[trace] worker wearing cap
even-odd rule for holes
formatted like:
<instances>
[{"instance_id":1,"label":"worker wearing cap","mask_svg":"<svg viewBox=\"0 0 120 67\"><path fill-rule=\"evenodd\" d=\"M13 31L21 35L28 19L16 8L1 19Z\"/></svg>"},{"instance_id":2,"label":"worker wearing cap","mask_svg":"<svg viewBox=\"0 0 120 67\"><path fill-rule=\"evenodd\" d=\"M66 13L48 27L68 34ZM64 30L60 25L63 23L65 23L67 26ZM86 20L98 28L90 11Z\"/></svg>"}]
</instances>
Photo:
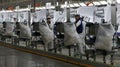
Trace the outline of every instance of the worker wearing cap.
<instances>
[{"instance_id":1,"label":"worker wearing cap","mask_svg":"<svg viewBox=\"0 0 120 67\"><path fill-rule=\"evenodd\" d=\"M81 16L78 14L76 14L75 17L75 22L76 30L79 35L80 39L80 44L78 45L79 47L77 52L81 51L80 53L84 54L84 53L83 50L84 51L83 47L85 46L85 39L84 41L85 37L85 27L86 23L83 21L83 17L79 17Z\"/></svg>"},{"instance_id":2,"label":"worker wearing cap","mask_svg":"<svg viewBox=\"0 0 120 67\"><path fill-rule=\"evenodd\" d=\"M83 21L83 17L79 17L81 16L78 14L76 14L75 17L75 24L77 33L81 36L80 37L84 38L80 35L84 33L85 33L85 27L86 23Z\"/></svg>"},{"instance_id":3,"label":"worker wearing cap","mask_svg":"<svg viewBox=\"0 0 120 67\"><path fill-rule=\"evenodd\" d=\"M15 22L17 22L17 18L13 18L13 22L17 23Z\"/></svg>"},{"instance_id":4,"label":"worker wearing cap","mask_svg":"<svg viewBox=\"0 0 120 67\"><path fill-rule=\"evenodd\" d=\"M52 30L53 28L53 26L51 22L51 17L49 15L47 18L47 23L50 29Z\"/></svg>"},{"instance_id":5,"label":"worker wearing cap","mask_svg":"<svg viewBox=\"0 0 120 67\"><path fill-rule=\"evenodd\" d=\"M49 16L47 16L47 23L49 27L49 29L53 31L53 26L51 22L51 17ZM48 51L53 51L54 50L54 46L53 41L49 43L48 46Z\"/></svg>"}]
</instances>

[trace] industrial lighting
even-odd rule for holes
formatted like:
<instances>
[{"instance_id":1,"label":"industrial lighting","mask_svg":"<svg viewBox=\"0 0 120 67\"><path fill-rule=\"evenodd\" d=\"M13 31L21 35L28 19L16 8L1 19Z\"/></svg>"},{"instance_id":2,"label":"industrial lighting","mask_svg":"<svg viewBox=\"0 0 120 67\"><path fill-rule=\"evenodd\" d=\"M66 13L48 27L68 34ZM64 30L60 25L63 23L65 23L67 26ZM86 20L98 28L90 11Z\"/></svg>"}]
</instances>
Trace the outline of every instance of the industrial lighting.
<instances>
[{"instance_id":1,"label":"industrial lighting","mask_svg":"<svg viewBox=\"0 0 120 67\"><path fill-rule=\"evenodd\" d=\"M50 6L49 8L43 7L36 7L36 10L45 9L54 9L56 7L54 6Z\"/></svg>"},{"instance_id":2,"label":"industrial lighting","mask_svg":"<svg viewBox=\"0 0 120 67\"><path fill-rule=\"evenodd\" d=\"M52 7L51 2L47 2L49 3L46 3L46 9L51 9L51 5Z\"/></svg>"},{"instance_id":3,"label":"industrial lighting","mask_svg":"<svg viewBox=\"0 0 120 67\"><path fill-rule=\"evenodd\" d=\"M3 10L5 11L0 11L1 12L14 12L10 10Z\"/></svg>"},{"instance_id":4,"label":"industrial lighting","mask_svg":"<svg viewBox=\"0 0 120 67\"><path fill-rule=\"evenodd\" d=\"M49 7L52 9L53 9L56 7L54 6Z\"/></svg>"},{"instance_id":5,"label":"industrial lighting","mask_svg":"<svg viewBox=\"0 0 120 67\"><path fill-rule=\"evenodd\" d=\"M118 0L108 0L106 1L110 4L116 4L114 3L119 2L120 4L120 1Z\"/></svg>"},{"instance_id":6,"label":"industrial lighting","mask_svg":"<svg viewBox=\"0 0 120 67\"><path fill-rule=\"evenodd\" d=\"M94 5L100 5L100 3L98 2L93 2Z\"/></svg>"},{"instance_id":7,"label":"industrial lighting","mask_svg":"<svg viewBox=\"0 0 120 67\"><path fill-rule=\"evenodd\" d=\"M47 2L49 3L46 3L46 6L51 6L51 2Z\"/></svg>"},{"instance_id":8,"label":"industrial lighting","mask_svg":"<svg viewBox=\"0 0 120 67\"><path fill-rule=\"evenodd\" d=\"M107 2L105 1L98 1L102 4L107 4Z\"/></svg>"},{"instance_id":9,"label":"industrial lighting","mask_svg":"<svg viewBox=\"0 0 120 67\"><path fill-rule=\"evenodd\" d=\"M86 6L84 3L76 3L68 4L66 0L65 4L63 4L62 3L61 8L66 8L73 7Z\"/></svg>"},{"instance_id":10,"label":"industrial lighting","mask_svg":"<svg viewBox=\"0 0 120 67\"><path fill-rule=\"evenodd\" d=\"M65 6L69 5L68 4L66 0L65 2Z\"/></svg>"},{"instance_id":11,"label":"industrial lighting","mask_svg":"<svg viewBox=\"0 0 120 67\"><path fill-rule=\"evenodd\" d=\"M25 9L14 10L17 11L30 11L30 9L28 8L23 8Z\"/></svg>"},{"instance_id":12,"label":"industrial lighting","mask_svg":"<svg viewBox=\"0 0 120 67\"><path fill-rule=\"evenodd\" d=\"M5 12L5 11L2 7L2 11L1 9L0 13Z\"/></svg>"},{"instance_id":13,"label":"industrial lighting","mask_svg":"<svg viewBox=\"0 0 120 67\"><path fill-rule=\"evenodd\" d=\"M76 7L77 7L81 6L77 3L72 4Z\"/></svg>"},{"instance_id":14,"label":"industrial lighting","mask_svg":"<svg viewBox=\"0 0 120 67\"><path fill-rule=\"evenodd\" d=\"M76 7L72 4L68 5L71 7Z\"/></svg>"},{"instance_id":15,"label":"industrial lighting","mask_svg":"<svg viewBox=\"0 0 120 67\"><path fill-rule=\"evenodd\" d=\"M91 2L85 5L89 6L91 6L95 5Z\"/></svg>"},{"instance_id":16,"label":"industrial lighting","mask_svg":"<svg viewBox=\"0 0 120 67\"><path fill-rule=\"evenodd\" d=\"M36 8L37 10L42 9L46 9L46 7L40 7Z\"/></svg>"},{"instance_id":17,"label":"industrial lighting","mask_svg":"<svg viewBox=\"0 0 120 67\"><path fill-rule=\"evenodd\" d=\"M86 6L85 3L80 3L81 6Z\"/></svg>"},{"instance_id":18,"label":"industrial lighting","mask_svg":"<svg viewBox=\"0 0 120 67\"><path fill-rule=\"evenodd\" d=\"M74 7L78 7L79 5L80 4L76 5L78 4L70 4L68 5L62 4L61 7L62 8Z\"/></svg>"},{"instance_id":19,"label":"industrial lighting","mask_svg":"<svg viewBox=\"0 0 120 67\"><path fill-rule=\"evenodd\" d=\"M120 4L120 0L116 0L118 4L119 2Z\"/></svg>"},{"instance_id":20,"label":"industrial lighting","mask_svg":"<svg viewBox=\"0 0 120 67\"><path fill-rule=\"evenodd\" d=\"M65 3L61 5L61 8L69 7L67 1L65 1Z\"/></svg>"},{"instance_id":21,"label":"industrial lighting","mask_svg":"<svg viewBox=\"0 0 120 67\"><path fill-rule=\"evenodd\" d=\"M61 8L65 8L67 6L63 4L62 6L61 4Z\"/></svg>"},{"instance_id":22,"label":"industrial lighting","mask_svg":"<svg viewBox=\"0 0 120 67\"><path fill-rule=\"evenodd\" d=\"M57 1L56 6L59 6L59 3Z\"/></svg>"}]
</instances>

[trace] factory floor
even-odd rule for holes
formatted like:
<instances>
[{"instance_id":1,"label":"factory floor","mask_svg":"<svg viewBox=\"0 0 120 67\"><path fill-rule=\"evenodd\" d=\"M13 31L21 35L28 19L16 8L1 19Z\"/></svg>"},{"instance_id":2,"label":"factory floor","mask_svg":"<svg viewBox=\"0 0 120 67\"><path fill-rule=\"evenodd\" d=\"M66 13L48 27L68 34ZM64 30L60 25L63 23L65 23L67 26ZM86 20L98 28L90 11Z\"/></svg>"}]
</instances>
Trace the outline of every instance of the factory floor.
<instances>
[{"instance_id":1,"label":"factory floor","mask_svg":"<svg viewBox=\"0 0 120 67\"><path fill-rule=\"evenodd\" d=\"M115 55L114 58L113 58L114 60L113 61L114 62L114 67L120 67L120 50L118 50L118 52ZM67 55L68 56L70 54L68 53L68 49L62 49L62 52L57 52L59 54ZM97 56L97 58L96 58L96 62L100 62L100 63L103 63L103 56L99 55ZM106 57L106 64L110 64L111 63L110 56L109 55ZM39 45L37 46L37 49L42 50L44 49L42 45ZM21 43L21 46L25 46L24 44ZM90 61L93 61L93 59L92 58L90 58ZM83 57L82 59L86 59L86 57ZM73 51L72 52L73 52ZM73 54L73 53L72 53ZM73 55L72 55L73 56ZM78 58L79 58L79 57Z\"/></svg>"},{"instance_id":2,"label":"factory floor","mask_svg":"<svg viewBox=\"0 0 120 67\"><path fill-rule=\"evenodd\" d=\"M79 67L72 64L66 63L51 59L44 57L31 54L23 52L22 52L15 50L0 46L0 67Z\"/></svg>"},{"instance_id":3,"label":"factory floor","mask_svg":"<svg viewBox=\"0 0 120 67\"><path fill-rule=\"evenodd\" d=\"M37 65L37 66L26 66L26 67L61 67L62 65L59 65L57 66L57 64L55 63L56 65L53 64L54 62L53 63L51 62L50 63L44 63L45 61L44 61L44 58L42 62L38 60L37 60L38 58L36 58L36 61L31 61L31 60L29 60L29 62L26 60L21 58L22 60L21 60L22 62L26 62L27 61L30 65ZM118 53L114 56L114 67L120 67L120 50L118 50ZM68 56L69 53L68 53L68 49L62 49L62 52L60 53L60 52L57 52L59 54L67 55ZM103 63L103 59L102 56L98 55L96 59L96 62L100 62ZM43 50L43 46L39 44L39 45L37 45L37 49L39 49L39 50ZM110 64L110 56L107 56L106 60L107 62L105 63ZM20 42L20 46L22 46L25 47L26 45L23 42ZM0 61L0 65L3 65L3 66L0 66L0 67L8 67L3 65L3 61ZM5 58L4 58L4 55L0 55L0 59L4 60ZM70 67L75 67L68 64L63 63L63 65L66 65ZM31 57L29 58L29 56L32 56L28 54L28 56L24 56L30 59L34 59L32 58ZM17 56L15 55L13 57L19 57L19 54ZM19 67L24 67L26 64L24 64L24 66L22 66L20 65ZM9 66L9 67L18 67L18 66ZM93 59L92 58L90 58L90 61L93 61ZM5 51L5 50L2 50L0 52L2 52L3 53L3 51ZM11 60L9 58L11 57L8 57L9 61ZM82 59L86 59L86 57L84 57ZM35 50L36 48L34 48ZM44 64L42 64L43 62ZM37 56L34 56L37 57ZM9 42L8 42L9 43ZM73 52L73 51L72 51ZM26 55L27 55L27 54ZM40 59L41 59L41 58ZM15 61L15 60L14 60ZM49 60L48 60L49 61ZM55 61L56 62L56 61ZM12 63L12 62L11 62ZM39 62L40 62L40 63ZM22 64L22 63L21 63ZM59 63L58 63L59 64ZM45 66L44 66L45 65Z\"/></svg>"}]
</instances>

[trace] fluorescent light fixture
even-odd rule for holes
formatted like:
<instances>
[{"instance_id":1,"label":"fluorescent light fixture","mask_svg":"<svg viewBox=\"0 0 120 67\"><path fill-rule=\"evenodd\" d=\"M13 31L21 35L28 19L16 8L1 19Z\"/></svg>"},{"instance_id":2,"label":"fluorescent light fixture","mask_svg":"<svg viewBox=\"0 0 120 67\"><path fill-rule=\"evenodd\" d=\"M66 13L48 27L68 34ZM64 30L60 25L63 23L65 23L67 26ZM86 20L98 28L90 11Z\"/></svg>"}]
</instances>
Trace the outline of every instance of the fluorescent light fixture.
<instances>
[{"instance_id":1,"label":"fluorescent light fixture","mask_svg":"<svg viewBox=\"0 0 120 67\"><path fill-rule=\"evenodd\" d=\"M53 9L56 7L54 6L49 7L52 9Z\"/></svg>"},{"instance_id":2,"label":"fluorescent light fixture","mask_svg":"<svg viewBox=\"0 0 120 67\"><path fill-rule=\"evenodd\" d=\"M81 6L77 3L72 4L76 7L77 7Z\"/></svg>"},{"instance_id":3,"label":"fluorescent light fixture","mask_svg":"<svg viewBox=\"0 0 120 67\"><path fill-rule=\"evenodd\" d=\"M46 9L46 7L41 7L41 9Z\"/></svg>"},{"instance_id":4,"label":"fluorescent light fixture","mask_svg":"<svg viewBox=\"0 0 120 67\"><path fill-rule=\"evenodd\" d=\"M61 7L62 8L66 8L73 7L77 7L81 5L77 4L73 4L75 3L71 4L67 4L69 5L62 4Z\"/></svg>"},{"instance_id":5,"label":"fluorescent light fixture","mask_svg":"<svg viewBox=\"0 0 120 67\"><path fill-rule=\"evenodd\" d=\"M20 10L17 9L13 11L30 11L30 9L28 8L22 8L24 9L18 9Z\"/></svg>"},{"instance_id":6,"label":"fluorescent light fixture","mask_svg":"<svg viewBox=\"0 0 120 67\"><path fill-rule=\"evenodd\" d=\"M85 3L80 3L81 6L86 6Z\"/></svg>"},{"instance_id":7,"label":"fluorescent light fixture","mask_svg":"<svg viewBox=\"0 0 120 67\"><path fill-rule=\"evenodd\" d=\"M61 8L65 8L66 7L63 3L63 5L61 5Z\"/></svg>"},{"instance_id":8,"label":"fluorescent light fixture","mask_svg":"<svg viewBox=\"0 0 120 67\"><path fill-rule=\"evenodd\" d=\"M9 10L5 10L5 12L14 12L10 10Z\"/></svg>"},{"instance_id":9,"label":"fluorescent light fixture","mask_svg":"<svg viewBox=\"0 0 120 67\"><path fill-rule=\"evenodd\" d=\"M3 8L0 12L1 13L5 12L5 10Z\"/></svg>"},{"instance_id":10,"label":"fluorescent light fixture","mask_svg":"<svg viewBox=\"0 0 120 67\"><path fill-rule=\"evenodd\" d=\"M66 0L65 3L61 5L61 8L69 7L68 3L67 2Z\"/></svg>"},{"instance_id":11,"label":"fluorescent light fixture","mask_svg":"<svg viewBox=\"0 0 120 67\"><path fill-rule=\"evenodd\" d=\"M65 2L65 6L69 5L68 4L66 0Z\"/></svg>"},{"instance_id":12,"label":"fluorescent light fixture","mask_svg":"<svg viewBox=\"0 0 120 67\"><path fill-rule=\"evenodd\" d=\"M100 3L98 2L93 2L94 5L100 5Z\"/></svg>"},{"instance_id":13,"label":"fluorescent light fixture","mask_svg":"<svg viewBox=\"0 0 120 67\"><path fill-rule=\"evenodd\" d=\"M28 5L28 8L31 9L31 5Z\"/></svg>"},{"instance_id":14,"label":"fluorescent light fixture","mask_svg":"<svg viewBox=\"0 0 120 67\"><path fill-rule=\"evenodd\" d=\"M46 9L46 7L37 7L36 10L42 9Z\"/></svg>"},{"instance_id":15,"label":"fluorescent light fixture","mask_svg":"<svg viewBox=\"0 0 120 67\"><path fill-rule=\"evenodd\" d=\"M76 7L72 4L68 5L71 7Z\"/></svg>"},{"instance_id":16,"label":"fluorescent light fixture","mask_svg":"<svg viewBox=\"0 0 120 67\"><path fill-rule=\"evenodd\" d=\"M49 3L46 3L46 6L51 6L51 2L47 2Z\"/></svg>"},{"instance_id":17,"label":"fluorescent light fixture","mask_svg":"<svg viewBox=\"0 0 120 67\"><path fill-rule=\"evenodd\" d=\"M120 4L120 0L116 0L118 4L119 2Z\"/></svg>"},{"instance_id":18,"label":"fluorescent light fixture","mask_svg":"<svg viewBox=\"0 0 120 67\"><path fill-rule=\"evenodd\" d=\"M36 7L36 10L45 9L54 9L56 7L54 6L50 6L49 8L43 7Z\"/></svg>"},{"instance_id":19,"label":"fluorescent light fixture","mask_svg":"<svg viewBox=\"0 0 120 67\"><path fill-rule=\"evenodd\" d=\"M6 12L2 10L1 12L0 10L0 13Z\"/></svg>"},{"instance_id":20,"label":"fluorescent light fixture","mask_svg":"<svg viewBox=\"0 0 120 67\"><path fill-rule=\"evenodd\" d=\"M56 6L59 6L59 4L60 3L56 2Z\"/></svg>"},{"instance_id":21,"label":"fluorescent light fixture","mask_svg":"<svg viewBox=\"0 0 120 67\"><path fill-rule=\"evenodd\" d=\"M91 3L87 6L93 6L95 4Z\"/></svg>"},{"instance_id":22,"label":"fluorescent light fixture","mask_svg":"<svg viewBox=\"0 0 120 67\"><path fill-rule=\"evenodd\" d=\"M107 2L111 4L112 2L112 0L107 0Z\"/></svg>"},{"instance_id":23,"label":"fluorescent light fixture","mask_svg":"<svg viewBox=\"0 0 120 67\"><path fill-rule=\"evenodd\" d=\"M105 1L98 1L102 4L107 4L107 2Z\"/></svg>"},{"instance_id":24,"label":"fluorescent light fixture","mask_svg":"<svg viewBox=\"0 0 120 67\"><path fill-rule=\"evenodd\" d=\"M116 2L120 2L120 0L108 0L106 1L110 4L115 4Z\"/></svg>"}]
</instances>

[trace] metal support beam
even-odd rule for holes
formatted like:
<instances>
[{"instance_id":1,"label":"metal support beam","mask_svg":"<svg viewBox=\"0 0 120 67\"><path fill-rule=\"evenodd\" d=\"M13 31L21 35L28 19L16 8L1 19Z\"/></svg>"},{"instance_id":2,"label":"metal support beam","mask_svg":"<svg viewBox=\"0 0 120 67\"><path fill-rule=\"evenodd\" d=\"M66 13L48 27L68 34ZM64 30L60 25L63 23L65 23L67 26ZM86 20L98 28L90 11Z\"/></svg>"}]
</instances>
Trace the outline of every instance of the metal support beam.
<instances>
[{"instance_id":1,"label":"metal support beam","mask_svg":"<svg viewBox=\"0 0 120 67\"><path fill-rule=\"evenodd\" d=\"M36 1L34 0L33 1L34 12L35 12L35 8L36 6L35 7Z\"/></svg>"},{"instance_id":2,"label":"metal support beam","mask_svg":"<svg viewBox=\"0 0 120 67\"><path fill-rule=\"evenodd\" d=\"M111 4L111 21L114 26L117 25L116 18L117 9L116 4Z\"/></svg>"},{"instance_id":3,"label":"metal support beam","mask_svg":"<svg viewBox=\"0 0 120 67\"><path fill-rule=\"evenodd\" d=\"M70 8L67 8L67 21L70 21Z\"/></svg>"},{"instance_id":4,"label":"metal support beam","mask_svg":"<svg viewBox=\"0 0 120 67\"><path fill-rule=\"evenodd\" d=\"M67 21L70 21L70 8L69 7L67 8L66 6L67 13L66 11L67 15ZM68 6L70 4L69 0L67 0L68 5L67 3Z\"/></svg>"}]
</instances>

